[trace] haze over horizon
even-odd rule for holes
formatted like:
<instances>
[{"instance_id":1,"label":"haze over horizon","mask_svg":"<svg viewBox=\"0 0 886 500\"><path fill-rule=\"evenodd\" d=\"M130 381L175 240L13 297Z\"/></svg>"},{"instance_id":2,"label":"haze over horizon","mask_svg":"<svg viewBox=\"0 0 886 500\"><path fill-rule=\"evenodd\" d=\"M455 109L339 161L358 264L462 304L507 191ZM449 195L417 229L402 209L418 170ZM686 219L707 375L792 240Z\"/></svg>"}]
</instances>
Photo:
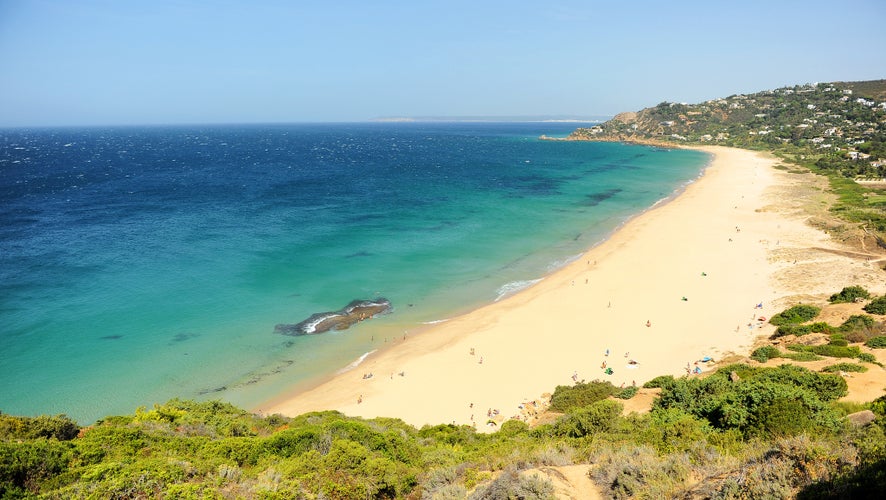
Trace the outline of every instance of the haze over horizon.
<instances>
[{"instance_id":1,"label":"haze over horizon","mask_svg":"<svg viewBox=\"0 0 886 500\"><path fill-rule=\"evenodd\" d=\"M878 79L886 77L886 3L875 0L849 0L838 5L820 0L726 4L715 2L649 2L556 1L545 5L521 1L373 2L340 1L334 4L274 1L248 3L163 0L152 2L9 0L0 2L0 57L5 63L0 86L0 127L365 121L389 117L599 117L640 109L664 101L693 102L803 83Z\"/></svg>"}]
</instances>

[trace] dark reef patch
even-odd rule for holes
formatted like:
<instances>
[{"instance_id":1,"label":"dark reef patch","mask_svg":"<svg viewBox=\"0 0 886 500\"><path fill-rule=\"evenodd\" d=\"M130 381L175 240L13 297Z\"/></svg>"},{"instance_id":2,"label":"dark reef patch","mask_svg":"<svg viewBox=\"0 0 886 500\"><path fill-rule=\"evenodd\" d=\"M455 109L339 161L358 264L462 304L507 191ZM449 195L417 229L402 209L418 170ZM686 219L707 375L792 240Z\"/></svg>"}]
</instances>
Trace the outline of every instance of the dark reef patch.
<instances>
[{"instance_id":1,"label":"dark reef patch","mask_svg":"<svg viewBox=\"0 0 886 500\"><path fill-rule=\"evenodd\" d=\"M390 312L392 308L390 301L384 298L379 298L372 300L354 300L342 309L337 311L315 313L306 319L296 324L279 324L275 326L275 333L296 336L319 334L331 330L343 330L362 320L369 319L377 315Z\"/></svg>"}]
</instances>

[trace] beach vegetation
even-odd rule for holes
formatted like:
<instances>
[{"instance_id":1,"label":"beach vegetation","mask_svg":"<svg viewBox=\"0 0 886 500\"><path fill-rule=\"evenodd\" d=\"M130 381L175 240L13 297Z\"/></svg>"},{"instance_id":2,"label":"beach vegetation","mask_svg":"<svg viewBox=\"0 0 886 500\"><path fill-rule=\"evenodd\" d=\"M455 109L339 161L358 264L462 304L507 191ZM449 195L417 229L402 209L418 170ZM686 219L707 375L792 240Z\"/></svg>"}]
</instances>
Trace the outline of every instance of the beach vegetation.
<instances>
[{"instance_id":1,"label":"beach vegetation","mask_svg":"<svg viewBox=\"0 0 886 500\"><path fill-rule=\"evenodd\" d=\"M865 311L872 314L882 315L886 315L886 296L882 296L876 298L866 305L863 309Z\"/></svg>"},{"instance_id":2,"label":"beach vegetation","mask_svg":"<svg viewBox=\"0 0 886 500\"><path fill-rule=\"evenodd\" d=\"M0 441L0 498L468 498L552 498L552 481L527 470L582 463L607 498L719 497L808 493L844 488L862 494L883 483L877 468L886 460L886 396L864 406L874 412L877 420L862 429L845 425L844 416L862 408L835 402L847 392L844 378L791 365L764 367L739 363L726 365L703 377L658 377L654 384L662 389L650 412L625 416L617 394L624 393L607 382L582 383L559 390L565 412L552 422L533 426L518 420L505 421L490 435L466 425L440 424L417 429L397 419L349 417L334 411L308 413L294 418L254 415L225 403L176 400L128 415L107 417L86 428L65 418L28 419L0 415L4 432ZM860 365L846 364L841 371L857 370Z\"/></svg>"},{"instance_id":3,"label":"beach vegetation","mask_svg":"<svg viewBox=\"0 0 886 500\"><path fill-rule=\"evenodd\" d=\"M761 363L765 363L770 359L777 358L783 356L780 350L774 346L766 345L768 346L763 346L756 349L751 353L750 358Z\"/></svg>"},{"instance_id":4,"label":"beach vegetation","mask_svg":"<svg viewBox=\"0 0 886 500\"><path fill-rule=\"evenodd\" d=\"M862 365L854 363L844 363L846 362L830 365L825 367L820 371L827 373L852 372L867 372L868 368Z\"/></svg>"},{"instance_id":5,"label":"beach vegetation","mask_svg":"<svg viewBox=\"0 0 886 500\"><path fill-rule=\"evenodd\" d=\"M624 388L618 391L615 395L615 397L626 400L634 397L637 393L639 389L637 386L633 385Z\"/></svg>"},{"instance_id":6,"label":"beach vegetation","mask_svg":"<svg viewBox=\"0 0 886 500\"><path fill-rule=\"evenodd\" d=\"M804 323L812 320L820 313L821 309L816 306L804 304L799 304L774 315L769 322L773 325L778 326Z\"/></svg>"},{"instance_id":7,"label":"beach vegetation","mask_svg":"<svg viewBox=\"0 0 886 500\"><path fill-rule=\"evenodd\" d=\"M859 361L868 363L875 364L882 367L883 366L872 353L862 352L856 357Z\"/></svg>"},{"instance_id":8,"label":"beach vegetation","mask_svg":"<svg viewBox=\"0 0 886 500\"><path fill-rule=\"evenodd\" d=\"M674 377L670 375L662 375L654 378L650 380L643 384L643 388L660 388L667 384L673 383Z\"/></svg>"},{"instance_id":9,"label":"beach vegetation","mask_svg":"<svg viewBox=\"0 0 886 500\"><path fill-rule=\"evenodd\" d=\"M799 362L805 362L818 361L824 358L810 351L793 351L789 352L783 352L780 357L794 361Z\"/></svg>"},{"instance_id":10,"label":"beach vegetation","mask_svg":"<svg viewBox=\"0 0 886 500\"><path fill-rule=\"evenodd\" d=\"M840 292L830 296L828 300L832 303L853 303L860 299L869 299L871 296L867 290L860 286L849 286L843 288Z\"/></svg>"},{"instance_id":11,"label":"beach vegetation","mask_svg":"<svg viewBox=\"0 0 886 500\"><path fill-rule=\"evenodd\" d=\"M881 336L872 337L865 342L865 346L870 348L879 349L886 348L886 336L881 335Z\"/></svg>"},{"instance_id":12,"label":"beach vegetation","mask_svg":"<svg viewBox=\"0 0 886 500\"><path fill-rule=\"evenodd\" d=\"M595 402L603 400L615 394L619 390L607 381L595 380L591 382L579 382L572 386L557 386L551 398L550 410L565 413L571 410L587 406Z\"/></svg>"},{"instance_id":13,"label":"beach vegetation","mask_svg":"<svg viewBox=\"0 0 886 500\"><path fill-rule=\"evenodd\" d=\"M857 358L861 353L860 348L856 346L844 346L827 344L825 345L812 346L812 352L818 355L827 357L850 358Z\"/></svg>"}]
</instances>

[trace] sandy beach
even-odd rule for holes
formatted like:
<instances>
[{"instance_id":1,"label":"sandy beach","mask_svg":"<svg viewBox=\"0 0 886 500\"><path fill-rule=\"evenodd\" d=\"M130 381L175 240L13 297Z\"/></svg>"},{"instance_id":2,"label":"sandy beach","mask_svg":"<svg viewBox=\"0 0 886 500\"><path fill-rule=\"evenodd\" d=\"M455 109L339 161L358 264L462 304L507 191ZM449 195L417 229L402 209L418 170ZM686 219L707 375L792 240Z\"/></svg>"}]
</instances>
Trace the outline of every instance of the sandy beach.
<instances>
[{"instance_id":1,"label":"sandy beach","mask_svg":"<svg viewBox=\"0 0 886 500\"><path fill-rule=\"evenodd\" d=\"M494 430L503 420L531 412L531 404L559 385L571 385L576 380L608 380L617 386L639 384L659 375L713 370L725 356L748 354L758 336L771 334L773 328L762 320L802 299L838 291L844 286L859 284L881 294L883 285L874 263L882 254L844 251L826 234L808 224L801 205L817 201L795 196L791 188L798 175L774 168L778 159L740 149L701 147L714 158L702 177L687 187L679 196L638 216L578 260L518 294L426 330L368 357L360 366L310 390L286 395L255 410L292 416L311 411L334 409L351 416L400 418L416 426L441 423L474 424L478 430ZM696 362L709 356L714 362Z\"/></svg>"}]
</instances>

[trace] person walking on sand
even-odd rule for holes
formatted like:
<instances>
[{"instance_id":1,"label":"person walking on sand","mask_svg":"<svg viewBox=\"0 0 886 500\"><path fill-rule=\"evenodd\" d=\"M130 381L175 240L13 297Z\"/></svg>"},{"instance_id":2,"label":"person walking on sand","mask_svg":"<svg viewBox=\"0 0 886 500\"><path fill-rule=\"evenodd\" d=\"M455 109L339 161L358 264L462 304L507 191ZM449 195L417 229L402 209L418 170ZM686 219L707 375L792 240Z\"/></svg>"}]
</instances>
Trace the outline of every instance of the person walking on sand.
<instances>
[{"instance_id":1,"label":"person walking on sand","mask_svg":"<svg viewBox=\"0 0 886 500\"><path fill-rule=\"evenodd\" d=\"M651 327L651 321L649 320L647 320L646 325L647 327Z\"/></svg>"}]
</instances>

